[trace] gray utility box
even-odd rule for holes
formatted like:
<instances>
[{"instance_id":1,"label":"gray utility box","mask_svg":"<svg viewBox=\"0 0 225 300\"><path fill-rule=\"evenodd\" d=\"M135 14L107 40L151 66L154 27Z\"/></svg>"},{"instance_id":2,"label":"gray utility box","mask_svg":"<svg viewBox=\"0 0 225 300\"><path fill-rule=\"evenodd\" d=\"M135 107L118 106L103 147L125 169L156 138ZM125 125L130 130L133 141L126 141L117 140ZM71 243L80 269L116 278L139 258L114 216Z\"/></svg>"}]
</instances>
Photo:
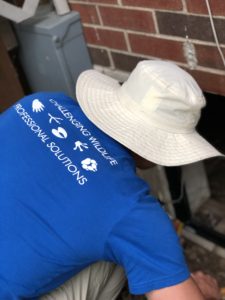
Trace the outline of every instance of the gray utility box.
<instances>
[{"instance_id":1,"label":"gray utility box","mask_svg":"<svg viewBox=\"0 0 225 300\"><path fill-rule=\"evenodd\" d=\"M79 14L75 11L59 17L53 10L47 13L42 13L22 23L15 25L16 32L19 44L19 55L21 63L29 84L31 88L32 92L41 91L62 91L75 99L75 84L78 76L83 70L92 68L90 59L84 39L81 26Z\"/></svg>"}]
</instances>

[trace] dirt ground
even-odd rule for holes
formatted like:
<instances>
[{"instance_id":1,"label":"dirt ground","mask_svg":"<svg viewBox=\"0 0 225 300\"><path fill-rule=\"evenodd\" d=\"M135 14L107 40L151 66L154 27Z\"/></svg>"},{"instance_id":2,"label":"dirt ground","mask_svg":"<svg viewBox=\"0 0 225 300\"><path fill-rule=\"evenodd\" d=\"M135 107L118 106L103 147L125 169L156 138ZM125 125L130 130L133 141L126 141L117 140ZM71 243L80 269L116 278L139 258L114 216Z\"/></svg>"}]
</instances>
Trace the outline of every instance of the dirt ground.
<instances>
[{"instance_id":1,"label":"dirt ground","mask_svg":"<svg viewBox=\"0 0 225 300\"><path fill-rule=\"evenodd\" d=\"M189 241L185 241L184 244L184 249L187 261L190 268L191 272L194 272L200 269L216 278L221 288L225 286L225 259Z\"/></svg>"},{"instance_id":2,"label":"dirt ground","mask_svg":"<svg viewBox=\"0 0 225 300\"><path fill-rule=\"evenodd\" d=\"M225 159L221 158L213 158L215 159L206 160L205 163L206 170L208 177L211 193L211 197L215 199L219 202L225 204ZM224 152L225 154L225 149Z\"/></svg>"},{"instance_id":3,"label":"dirt ground","mask_svg":"<svg viewBox=\"0 0 225 300\"><path fill-rule=\"evenodd\" d=\"M183 243L184 252L191 272L194 272L198 270L202 270L208 274L212 275L217 279L220 287L225 287L225 259L220 257L209 251L187 240L184 240ZM120 295L117 300L144 300L147 299L143 296L136 296L129 294L127 286L126 286Z\"/></svg>"},{"instance_id":4,"label":"dirt ground","mask_svg":"<svg viewBox=\"0 0 225 300\"><path fill-rule=\"evenodd\" d=\"M200 210L197 215L200 221L205 222L219 232L225 235L225 164L225 160L215 158L215 159L207 160L205 164L206 172L208 176L211 193L211 198L204 205ZM216 278L221 288L225 286L225 259L188 240L183 240L182 238L182 243L186 259L188 263L191 272L194 272L198 270L201 270L211 275ZM123 289L117 300L144 300L147 299L143 296L138 296L130 295L127 286Z\"/></svg>"}]
</instances>

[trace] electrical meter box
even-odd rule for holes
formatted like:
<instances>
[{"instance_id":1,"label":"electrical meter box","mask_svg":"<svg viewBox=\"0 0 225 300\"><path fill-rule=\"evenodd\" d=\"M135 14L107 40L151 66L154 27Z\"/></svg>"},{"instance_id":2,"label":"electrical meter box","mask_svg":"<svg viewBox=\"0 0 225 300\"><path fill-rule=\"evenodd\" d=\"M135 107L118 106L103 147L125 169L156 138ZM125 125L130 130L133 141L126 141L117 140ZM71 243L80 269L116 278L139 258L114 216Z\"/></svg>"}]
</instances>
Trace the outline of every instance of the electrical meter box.
<instances>
[{"instance_id":1,"label":"electrical meter box","mask_svg":"<svg viewBox=\"0 0 225 300\"><path fill-rule=\"evenodd\" d=\"M46 13L39 13L34 17L24 22L15 25L16 34L18 39L19 47L19 58L28 82L32 92L43 91L61 91L75 99L75 85L77 78L82 71L92 68L91 62L83 35L80 20L79 12L71 12L62 16L57 15L53 10Z\"/></svg>"}]
</instances>

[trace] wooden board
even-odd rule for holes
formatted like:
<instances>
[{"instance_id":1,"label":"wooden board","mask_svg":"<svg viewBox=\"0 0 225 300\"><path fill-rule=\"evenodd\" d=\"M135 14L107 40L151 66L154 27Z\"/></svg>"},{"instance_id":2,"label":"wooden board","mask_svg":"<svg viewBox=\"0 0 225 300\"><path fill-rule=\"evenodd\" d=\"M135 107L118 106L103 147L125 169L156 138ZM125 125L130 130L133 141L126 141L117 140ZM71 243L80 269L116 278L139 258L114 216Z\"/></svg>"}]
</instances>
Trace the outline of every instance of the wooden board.
<instances>
[{"instance_id":1,"label":"wooden board","mask_svg":"<svg viewBox=\"0 0 225 300\"><path fill-rule=\"evenodd\" d=\"M19 99L23 97L24 93L20 83L19 80L18 75L13 65L6 49L3 43L0 38L0 113L12 105Z\"/></svg>"}]
</instances>

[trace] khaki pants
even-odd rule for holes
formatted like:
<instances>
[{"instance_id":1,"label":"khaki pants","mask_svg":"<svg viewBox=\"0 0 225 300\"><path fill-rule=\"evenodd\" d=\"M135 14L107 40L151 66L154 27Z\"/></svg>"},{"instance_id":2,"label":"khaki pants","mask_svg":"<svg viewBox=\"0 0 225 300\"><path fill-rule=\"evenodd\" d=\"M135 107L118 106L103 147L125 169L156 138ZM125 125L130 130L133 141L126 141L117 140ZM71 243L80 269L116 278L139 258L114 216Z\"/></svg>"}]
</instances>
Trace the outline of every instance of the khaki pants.
<instances>
[{"instance_id":1,"label":"khaki pants","mask_svg":"<svg viewBox=\"0 0 225 300\"><path fill-rule=\"evenodd\" d=\"M77 275L58 288L52 292L44 296L39 300L115 300L122 288L125 282L125 276L122 268L114 264L106 262L99 262L92 265L85 269Z\"/></svg>"}]
</instances>

